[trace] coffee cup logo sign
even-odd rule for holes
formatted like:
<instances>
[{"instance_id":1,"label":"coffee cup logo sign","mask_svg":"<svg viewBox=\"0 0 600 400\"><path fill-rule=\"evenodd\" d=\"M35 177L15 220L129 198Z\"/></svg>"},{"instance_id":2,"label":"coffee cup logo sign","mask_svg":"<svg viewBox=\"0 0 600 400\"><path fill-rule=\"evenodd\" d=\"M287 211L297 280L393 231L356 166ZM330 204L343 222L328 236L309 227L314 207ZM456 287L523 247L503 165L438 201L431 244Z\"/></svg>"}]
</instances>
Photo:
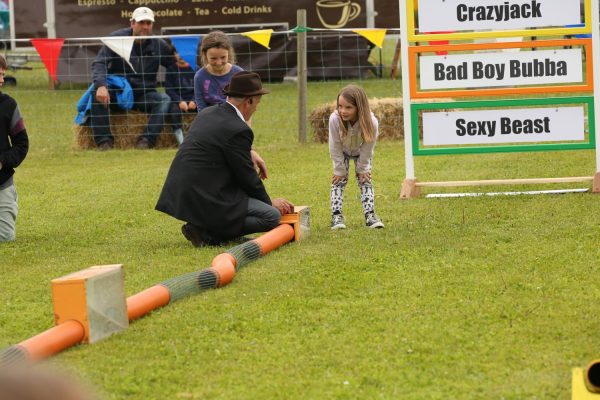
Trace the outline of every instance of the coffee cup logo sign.
<instances>
[{"instance_id":1,"label":"coffee cup logo sign","mask_svg":"<svg viewBox=\"0 0 600 400\"><path fill-rule=\"evenodd\" d=\"M349 22L357 18L361 11L361 7L358 3L347 0L318 0L316 3L316 8L318 17L322 25L326 28L335 29L344 27Z\"/></svg>"}]
</instances>

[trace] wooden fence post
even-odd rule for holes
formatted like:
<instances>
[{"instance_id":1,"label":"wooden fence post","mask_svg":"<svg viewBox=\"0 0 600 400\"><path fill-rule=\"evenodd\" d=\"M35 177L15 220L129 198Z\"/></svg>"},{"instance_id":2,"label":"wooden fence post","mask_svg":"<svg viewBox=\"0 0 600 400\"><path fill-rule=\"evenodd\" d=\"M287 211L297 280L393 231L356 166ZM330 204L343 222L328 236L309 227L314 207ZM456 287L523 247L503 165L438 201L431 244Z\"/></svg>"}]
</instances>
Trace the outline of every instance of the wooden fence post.
<instances>
[{"instance_id":1,"label":"wooden fence post","mask_svg":"<svg viewBox=\"0 0 600 400\"><path fill-rule=\"evenodd\" d=\"M298 139L300 143L305 143L307 139L307 79L306 28L306 10L302 9L297 9L297 26L300 28L297 33L297 75L298 97L298 116L299 120L298 133Z\"/></svg>"}]
</instances>

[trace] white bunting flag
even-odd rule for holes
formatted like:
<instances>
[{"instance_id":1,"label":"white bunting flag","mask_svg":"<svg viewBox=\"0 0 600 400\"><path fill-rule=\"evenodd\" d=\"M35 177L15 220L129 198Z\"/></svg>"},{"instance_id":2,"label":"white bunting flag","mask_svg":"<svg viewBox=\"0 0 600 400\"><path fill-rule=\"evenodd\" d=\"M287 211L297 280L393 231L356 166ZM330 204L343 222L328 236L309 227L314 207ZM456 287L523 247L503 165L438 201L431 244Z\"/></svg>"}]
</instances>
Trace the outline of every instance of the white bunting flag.
<instances>
[{"instance_id":1,"label":"white bunting flag","mask_svg":"<svg viewBox=\"0 0 600 400\"><path fill-rule=\"evenodd\" d=\"M101 38L102 42L113 51L123 58L135 72L133 65L129 62L131 52L135 38L131 36L125 37L109 37Z\"/></svg>"}]
</instances>

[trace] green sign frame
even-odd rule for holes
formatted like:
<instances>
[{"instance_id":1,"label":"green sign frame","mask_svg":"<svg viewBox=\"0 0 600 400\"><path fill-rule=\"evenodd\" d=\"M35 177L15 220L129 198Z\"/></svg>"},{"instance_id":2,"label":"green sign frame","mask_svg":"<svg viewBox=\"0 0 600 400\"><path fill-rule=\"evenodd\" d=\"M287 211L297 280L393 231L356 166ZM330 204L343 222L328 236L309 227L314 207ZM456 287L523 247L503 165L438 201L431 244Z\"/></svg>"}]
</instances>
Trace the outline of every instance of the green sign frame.
<instances>
[{"instance_id":1,"label":"green sign frame","mask_svg":"<svg viewBox=\"0 0 600 400\"><path fill-rule=\"evenodd\" d=\"M412 151L414 156L464 154L493 153L523 152L595 149L595 121L594 96L578 96L573 97L538 99L500 100L480 101L468 101L433 103L411 103L412 141ZM424 110L465 109L476 109L506 107L523 107L557 105L564 105L567 104L587 104L588 116L588 141L579 143L557 143L506 145L458 147L445 147L421 148L419 138L419 111Z\"/></svg>"}]
</instances>

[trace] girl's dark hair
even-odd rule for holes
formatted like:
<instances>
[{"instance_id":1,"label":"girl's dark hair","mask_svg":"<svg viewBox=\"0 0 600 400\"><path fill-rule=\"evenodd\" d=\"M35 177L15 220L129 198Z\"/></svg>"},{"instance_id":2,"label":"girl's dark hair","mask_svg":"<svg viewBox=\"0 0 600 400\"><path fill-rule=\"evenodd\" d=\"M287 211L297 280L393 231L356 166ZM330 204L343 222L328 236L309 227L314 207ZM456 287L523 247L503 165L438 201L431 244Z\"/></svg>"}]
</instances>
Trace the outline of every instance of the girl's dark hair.
<instances>
[{"instance_id":1,"label":"girl's dark hair","mask_svg":"<svg viewBox=\"0 0 600 400\"><path fill-rule=\"evenodd\" d=\"M0 55L0 69L4 69L4 70L8 69L7 61L6 60L4 56Z\"/></svg>"},{"instance_id":2,"label":"girl's dark hair","mask_svg":"<svg viewBox=\"0 0 600 400\"><path fill-rule=\"evenodd\" d=\"M235 61L235 54L232 43L229 37L223 31L215 30L217 31L212 31L202 38L200 46L201 65L208 65L206 53L209 49L214 48L224 49L228 51L228 62L234 65Z\"/></svg>"}]
</instances>

